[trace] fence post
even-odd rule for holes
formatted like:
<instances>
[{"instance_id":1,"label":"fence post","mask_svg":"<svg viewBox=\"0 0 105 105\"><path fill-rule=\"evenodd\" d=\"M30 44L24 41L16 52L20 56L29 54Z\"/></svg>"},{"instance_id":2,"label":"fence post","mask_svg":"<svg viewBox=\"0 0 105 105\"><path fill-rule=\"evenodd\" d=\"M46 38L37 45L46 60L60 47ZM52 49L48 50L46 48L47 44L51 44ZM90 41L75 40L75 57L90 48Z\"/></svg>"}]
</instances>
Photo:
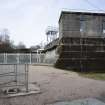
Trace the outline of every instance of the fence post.
<instances>
[{"instance_id":1,"label":"fence post","mask_svg":"<svg viewBox=\"0 0 105 105\"><path fill-rule=\"evenodd\" d=\"M38 51L37 49L37 63L39 63L39 58L38 55L39 57Z\"/></svg>"},{"instance_id":2,"label":"fence post","mask_svg":"<svg viewBox=\"0 0 105 105\"><path fill-rule=\"evenodd\" d=\"M5 64L7 64L7 53L5 53Z\"/></svg>"},{"instance_id":3,"label":"fence post","mask_svg":"<svg viewBox=\"0 0 105 105\"><path fill-rule=\"evenodd\" d=\"M25 64L25 80L26 92L28 92L28 73L29 67L28 69L28 64Z\"/></svg>"},{"instance_id":4,"label":"fence post","mask_svg":"<svg viewBox=\"0 0 105 105\"><path fill-rule=\"evenodd\" d=\"M30 52L30 65L32 62L31 63L32 60L32 54Z\"/></svg>"},{"instance_id":5,"label":"fence post","mask_svg":"<svg viewBox=\"0 0 105 105\"><path fill-rule=\"evenodd\" d=\"M17 53L17 64L19 64L20 63L19 58L19 53Z\"/></svg>"},{"instance_id":6,"label":"fence post","mask_svg":"<svg viewBox=\"0 0 105 105\"><path fill-rule=\"evenodd\" d=\"M3 63L5 63L5 53L3 53L4 56Z\"/></svg>"},{"instance_id":7,"label":"fence post","mask_svg":"<svg viewBox=\"0 0 105 105\"><path fill-rule=\"evenodd\" d=\"M17 87L17 64L14 64L14 72L16 85Z\"/></svg>"}]
</instances>

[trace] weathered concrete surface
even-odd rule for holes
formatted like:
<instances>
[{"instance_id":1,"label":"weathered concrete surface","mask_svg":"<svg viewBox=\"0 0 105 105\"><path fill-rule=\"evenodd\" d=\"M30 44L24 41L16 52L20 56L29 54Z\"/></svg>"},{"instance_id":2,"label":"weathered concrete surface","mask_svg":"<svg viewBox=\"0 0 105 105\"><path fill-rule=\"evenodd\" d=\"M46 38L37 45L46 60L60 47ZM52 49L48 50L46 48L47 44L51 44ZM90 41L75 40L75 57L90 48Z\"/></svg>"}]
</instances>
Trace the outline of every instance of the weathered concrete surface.
<instances>
[{"instance_id":1,"label":"weathered concrete surface","mask_svg":"<svg viewBox=\"0 0 105 105\"><path fill-rule=\"evenodd\" d=\"M45 53L44 62L49 64L53 64L54 66L54 62L55 64L58 58L58 56L56 52L56 48L54 49L53 49L49 51L48 51Z\"/></svg>"},{"instance_id":2,"label":"weathered concrete surface","mask_svg":"<svg viewBox=\"0 0 105 105\"><path fill-rule=\"evenodd\" d=\"M59 70L61 69L56 69L52 67L46 66L30 66L29 75L29 82L32 83L36 84L40 87L41 91L41 93L39 94L35 94L26 96L14 97L15 98L0 99L0 105L44 105L61 101L68 101L77 99L88 98L97 98L103 101L105 101L105 81L101 81L84 78L80 77L77 73L67 71Z\"/></svg>"}]
</instances>

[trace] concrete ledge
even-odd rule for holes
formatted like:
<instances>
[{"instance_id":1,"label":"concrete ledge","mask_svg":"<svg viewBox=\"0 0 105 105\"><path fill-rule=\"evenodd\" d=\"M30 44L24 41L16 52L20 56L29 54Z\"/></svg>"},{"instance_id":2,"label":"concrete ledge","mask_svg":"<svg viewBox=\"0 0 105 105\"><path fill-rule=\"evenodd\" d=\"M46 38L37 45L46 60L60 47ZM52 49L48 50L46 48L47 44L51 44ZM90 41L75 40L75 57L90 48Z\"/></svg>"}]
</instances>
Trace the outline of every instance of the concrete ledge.
<instances>
[{"instance_id":1,"label":"concrete ledge","mask_svg":"<svg viewBox=\"0 0 105 105\"><path fill-rule=\"evenodd\" d=\"M32 66L54 66L54 64L42 63L35 63L37 64L32 64Z\"/></svg>"},{"instance_id":2,"label":"concrete ledge","mask_svg":"<svg viewBox=\"0 0 105 105\"><path fill-rule=\"evenodd\" d=\"M3 98L7 98L21 96L25 96L33 94L40 94L41 92L40 88L36 85L34 84L29 84L29 88L27 93L23 87L23 90L22 88L20 92L12 94L4 94L1 96L0 97Z\"/></svg>"}]
</instances>

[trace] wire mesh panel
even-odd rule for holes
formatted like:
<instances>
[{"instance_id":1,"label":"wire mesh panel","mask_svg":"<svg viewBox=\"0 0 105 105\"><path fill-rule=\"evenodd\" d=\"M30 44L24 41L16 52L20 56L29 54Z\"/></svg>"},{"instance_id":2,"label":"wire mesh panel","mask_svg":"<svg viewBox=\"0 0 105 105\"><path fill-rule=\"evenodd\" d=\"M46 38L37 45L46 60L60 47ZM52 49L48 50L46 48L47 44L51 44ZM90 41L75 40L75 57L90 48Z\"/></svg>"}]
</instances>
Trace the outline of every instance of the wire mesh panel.
<instances>
[{"instance_id":1,"label":"wire mesh panel","mask_svg":"<svg viewBox=\"0 0 105 105\"><path fill-rule=\"evenodd\" d=\"M13 63L11 64L17 63L17 59L18 55L16 54L7 54L7 63L10 63L8 64Z\"/></svg>"},{"instance_id":2,"label":"wire mesh panel","mask_svg":"<svg viewBox=\"0 0 105 105\"><path fill-rule=\"evenodd\" d=\"M12 87L19 87L19 89L23 89L24 91L28 91L28 64L0 64L0 88L1 90L5 88Z\"/></svg>"},{"instance_id":3,"label":"wire mesh panel","mask_svg":"<svg viewBox=\"0 0 105 105\"><path fill-rule=\"evenodd\" d=\"M14 81L14 75L15 77L14 72L14 68L10 65L0 65L0 86L3 86L5 84L9 84L9 83Z\"/></svg>"},{"instance_id":4,"label":"wire mesh panel","mask_svg":"<svg viewBox=\"0 0 105 105\"><path fill-rule=\"evenodd\" d=\"M40 62L38 63L43 63L44 61L44 56L45 58L44 54L39 54L40 60Z\"/></svg>"},{"instance_id":5,"label":"wire mesh panel","mask_svg":"<svg viewBox=\"0 0 105 105\"><path fill-rule=\"evenodd\" d=\"M32 65L34 63L44 63L45 55L46 54L37 54L33 53L32 55L31 53L31 61Z\"/></svg>"},{"instance_id":6,"label":"wire mesh panel","mask_svg":"<svg viewBox=\"0 0 105 105\"><path fill-rule=\"evenodd\" d=\"M4 53L1 53L0 56L0 63L4 63Z\"/></svg>"},{"instance_id":7,"label":"wire mesh panel","mask_svg":"<svg viewBox=\"0 0 105 105\"><path fill-rule=\"evenodd\" d=\"M38 57L36 53L32 53L31 56L31 63L37 63L38 60L37 59Z\"/></svg>"},{"instance_id":8,"label":"wire mesh panel","mask_svg":"<svg viewBox=\"0 0 105 105\"><path fill-rule=\"evenodd\" d=\"M41 54L31 53L1 53L0 56L0 64L31 64L40 63L44 63L45 54Z\"/></svg>"},{"instance_id":9,"label":"wire mesh panel","mask_svg":"<svg viewBox=\"0 0 105 105\"><path fill-rule=\"evenodd\" d=\"M19 54L19 63L21 64L25 64L30 63L30 54L24 54L26 53L22 54Z\"/></svg>"}]
</instances>

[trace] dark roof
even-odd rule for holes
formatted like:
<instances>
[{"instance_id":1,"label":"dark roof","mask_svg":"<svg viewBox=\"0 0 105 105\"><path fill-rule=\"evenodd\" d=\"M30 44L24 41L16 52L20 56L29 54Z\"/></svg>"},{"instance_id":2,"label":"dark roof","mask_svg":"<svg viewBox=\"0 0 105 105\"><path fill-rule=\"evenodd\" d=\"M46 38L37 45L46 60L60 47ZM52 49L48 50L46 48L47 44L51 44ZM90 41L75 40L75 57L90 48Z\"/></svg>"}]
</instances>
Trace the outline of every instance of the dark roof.
<instances>
[{"instance_id":1,"label":"dark roof","mask_svg":"<svg viewBox=\"0 0 105 105\"><path fill-rule=\"evenodd\" d=\"M100 13L96 12L82 12L70 11L61 11L61 14L59 20L59 22L63 14L75 14L82 15L80 14L84 15L88 15L101 16L105 16L105 13L99 12Z\"/></svg>"}]
</instances>

